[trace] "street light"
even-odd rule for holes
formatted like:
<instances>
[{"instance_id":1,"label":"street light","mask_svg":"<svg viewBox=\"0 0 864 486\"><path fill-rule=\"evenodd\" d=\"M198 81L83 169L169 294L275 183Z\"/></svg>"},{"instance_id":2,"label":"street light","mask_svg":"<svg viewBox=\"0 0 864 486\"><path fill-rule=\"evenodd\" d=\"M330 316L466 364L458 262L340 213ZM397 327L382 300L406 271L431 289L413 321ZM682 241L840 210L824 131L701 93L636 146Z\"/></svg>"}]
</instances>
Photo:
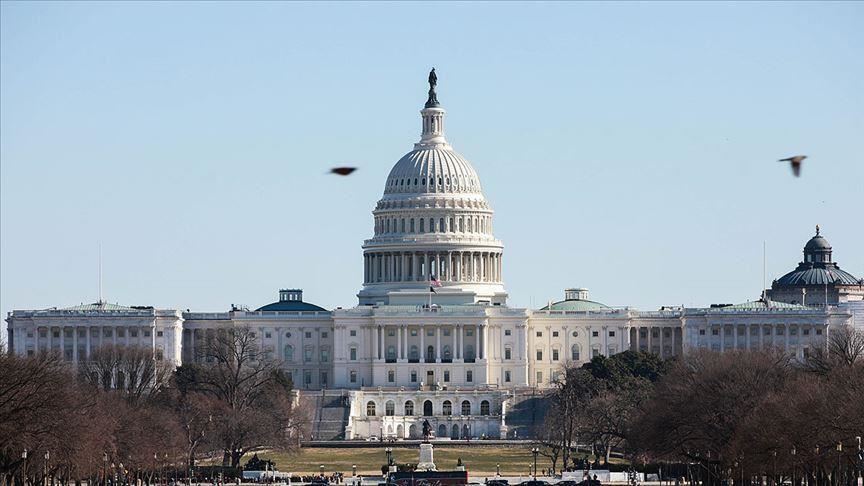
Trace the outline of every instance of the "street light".
<instances>
[{"instance_id":1,"label":"street light","mask_svg":"<svg viewBox=\"0 0 864 486\"><path fill-rule=\"evenodd\" d=\"M795 447L793 446L792 450L791 451L793 470L792 471L792 486L796 486L795 476L796 474L796 456L797 452Z\"/></svg>"},{"instance_id":2,"label":"street light","mask_svg":"<svg viewBox=\"0 0 864 486\"><path fill-rule=\"evenodd\" d=\"M108 457L107 452L103 452L103 485L107 485L107 465ZM155 458L155 453L154 456Z\"/></svg>"},{"instance_id":3,"label":"street light","mask_svg":"<svg viewBox=\"0 0 864 486\"><path fill-rule=\"evenodd\" d=\"M352 474L356 479L357 473L357 467L355 463L353 466L352 464Z\"/></svg>"},{"instance_id":4,"label":"street light","mask_svg":"<svg viewBox=\"0 0 864 486\"><path fill-rule=\"evenodd\" d=\"M48 485L48 464L50 457L50 452L46 450L44 458L45 458L44 468L43 483L43 484Z\"/></svg>"},{"instance_id":5,"label":"street light","mask_svg":"<svg viewBox=\"0 0 864 486\"><path fill-rule=\"evenodd\" d=\"M537 456L539 452L539 450L537 447L533 447L531 451L533 455L534 463L534 468L533 466L534 472L534 477L536 480L537 472Z\"/></svg>"},{"instance_id":6,"label":"street light","mask_svg":"<svg viewBox=\"0 0 864 486\"><path fill-rule=\"evenodd\" d=\"M496 464L496 476L500 476L500 464Z\"/></svg>"},{"instance_id":7,"label":"street light","mask_svg":"<svg viewBox=\"0 0 864 486\"><path fill-rule=\"evenodd\" d=\"M840 483L841 466L842 444L842 442L838 442L836 449L838 453L838 461L837 472L835 480L835 484L839 485Z\"/></svg>"},{"instance_id":8,"label":"street light","mask_svg":"<svg viewBox=\"0 0 864 486\"><path fill-rule=\"evenodd\" d=\"M28 450L25 448L22 453L23 464L22 477L22 485L26 486L27 480L26 471L28 454Z\"/></svg>"}]
</instances>

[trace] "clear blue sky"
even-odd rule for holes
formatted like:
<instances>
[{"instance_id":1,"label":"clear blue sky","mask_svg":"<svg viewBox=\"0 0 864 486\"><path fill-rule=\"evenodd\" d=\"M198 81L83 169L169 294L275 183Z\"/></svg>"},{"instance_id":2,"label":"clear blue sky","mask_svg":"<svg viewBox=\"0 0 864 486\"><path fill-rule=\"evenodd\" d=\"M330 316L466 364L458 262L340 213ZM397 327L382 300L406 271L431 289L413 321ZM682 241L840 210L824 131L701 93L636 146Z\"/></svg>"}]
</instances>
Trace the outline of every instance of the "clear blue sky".
<instances>
[{"instance_id":1,"label":"clear blue sky","mask_svg":"<svg viewBox=\"0 0 864 486\"><path fill-rule=\"evenodd\" d=\"M393 3L91 3L3 2L0 89L2 310L72 305L97 299L97 244L103 245L105 295L110 302L209 311L226 310L231 303L259 306L275 300L278 287L303 287L307 300L329 308L355 305L362 278L361 243L373 230L371 213L390 168L418 139L428 69L436 66L450 143L476 166L495 213L495 231L505 245L505 278L511 305L525 306L562 298L565 286L586 286L598 301L647 309L676 304L699 306L758 298L762 279L762 242L767 240L769 280L794 268L817 222L832 245L842 268L864 277L864 3ZM799 180L775 159L800 153L810 155ZM336 163L360 166L355 176L340 179L323 173Z\"/></svg>"}]
</instances>

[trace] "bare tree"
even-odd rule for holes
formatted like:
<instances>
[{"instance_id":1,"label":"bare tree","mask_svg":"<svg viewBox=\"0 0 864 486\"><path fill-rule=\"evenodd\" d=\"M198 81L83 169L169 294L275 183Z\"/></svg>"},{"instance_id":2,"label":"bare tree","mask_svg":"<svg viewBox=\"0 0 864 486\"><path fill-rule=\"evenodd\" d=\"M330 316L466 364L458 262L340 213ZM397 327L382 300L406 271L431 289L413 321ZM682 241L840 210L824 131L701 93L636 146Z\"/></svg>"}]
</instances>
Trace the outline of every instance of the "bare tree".
<instances>
[{"instance_id":1,"label":"bare tree","mask_svg":"<svg viewBox=\"0 0 864 486\"><path fill-rule=\"evenodd\" d=\"M151 398L161 392L168 383L170 379L173 367L170 363L158 359L153 350L135 347L105 345L92 352L89 360L81 362L78 367L80 379L86 383L106 391L113 391L122 395L131 403L136 403Z\"/></svg>"},{"instance_id":2,"label":"bare tree","mask_svg":"<svg viewBox=\"0 0 864 486\"><path fill-rule=\"evenodd\" d=\"M839 327L830 329L826 349L816 349L808 358L806 362L807 367L812 371L824 374L837 367L849 367L864 360L864 331L847 324Z\"/></svg>"}]
</instances>

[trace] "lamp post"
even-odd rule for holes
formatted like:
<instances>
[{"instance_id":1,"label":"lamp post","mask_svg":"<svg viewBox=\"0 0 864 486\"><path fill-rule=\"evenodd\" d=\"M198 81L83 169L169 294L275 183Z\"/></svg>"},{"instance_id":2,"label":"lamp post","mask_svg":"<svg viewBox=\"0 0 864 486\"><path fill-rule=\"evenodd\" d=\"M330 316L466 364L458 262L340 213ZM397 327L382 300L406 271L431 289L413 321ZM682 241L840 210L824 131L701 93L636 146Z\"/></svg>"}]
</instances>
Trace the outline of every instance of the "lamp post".
<instances>
[{"instance_id":1,"label":"lamp post","mask_svg":"<svg viewBox=\"0 0 864 486\"><path fill-rule=\"evenodd\" d=\"M834 481L836 485L840 485L841 464L842 450L842 442L838 442L836 448L838 455L837 469L835 481Z\"/></svg>"},{"instance_id":2,"label":"lamp post","mask_svg":"<svg viewBox=\"0 0 864 486\"><path fill-rule=\"evenodd\" d=\"M500 476L500 464L496 464L496 476Z\"/></svg>"},{"instance_id":3,"label":"lamp post","mask_svg":"<svg viewBox=\"0 0 864 486\"><path fill-rule=\"evenodd\" d=\"M856 436L858 452L858 486L864 485L864 479L862 479L862 473L864 473L864 451L862 451L862 436Z\"/></svg>"},{"instance_id":4,"label":"lamp post","mask_svg":"<svg viewBox=\"0 0 864 486\"><path fill-rule=\"evenodd\" d=\"M353 465L352 466L352 474L356 479L357 473L357 465L355 464Z\"/></svg>"},{"instance_id":5,"label":"lamp post","mask_svg":"<svg viewBox=\"0 0 864 486\"><path fill-rule=\"evenodd\" d=\"M103 485L107 486L107 465L108 457L107 452L103 452Z\"/></svg>"},{"instance_id":6,"label":"lamp post","mask_svg":"<svg viewBox=\"0 0 864 486\"><path fill-rule=\"evenodd\" d=\"M21 456L23 461L22 480L22 485L26 486L27 482L26 470L27 466L28 450L25 448L23 451Z\"/></svg>"},{"instance_id":7,"label":"lamp post","mask_svg":"<svg viewBox=\"0 0 864 486\"><path fill-rule=\"evenodd\" d=\"M45 460L44 467L43 484L45 484L45 486L48 486L48 465L50 457L50 452L46 450L44 458Z\"/></svg>"},{"instance_id":8,"label":"lamp post","mask_svg":"<svg viewBox=\"0 0 864 486\"><path fill-rule=\"evenodd\" d=\"M772 481L775 486L777 483L776 462L777 453L776 450L772 452L773 459L772 460L773 467L772 465Z\"/></svg>"},{"instance_id":9,"label":"lamp post","mask_svg":"<svg viewBox=\"0 0 864 486\"><path fill-rule=\"evenodd\" d=\"M537 472L537 456L539 452L539 450L537 447L533 447L531 451L533 455L534 462L533 467L534 473L534 477L536 480Z\"/></svg>"},{"instance_id":10,"label":"lamp post","mask_svg":"<svg viewBox=\"0 0 864 486\"><path fill-rule=\"evenodd\" d=\"M791 451L793 469L792 470L792 486L796 486L796 482L795 478L796 474L796 455L797 451L794 445Z\"/></svg>"}]
</instances>

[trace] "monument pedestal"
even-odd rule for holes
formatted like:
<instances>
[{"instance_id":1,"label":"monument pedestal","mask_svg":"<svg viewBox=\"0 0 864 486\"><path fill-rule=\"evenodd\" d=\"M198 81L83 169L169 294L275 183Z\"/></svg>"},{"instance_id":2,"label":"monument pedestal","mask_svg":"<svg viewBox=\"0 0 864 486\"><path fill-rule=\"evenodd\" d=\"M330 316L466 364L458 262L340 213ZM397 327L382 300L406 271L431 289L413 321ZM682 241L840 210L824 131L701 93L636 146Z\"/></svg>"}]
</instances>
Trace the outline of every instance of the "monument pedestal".
<instances>
[{"instance_id":1,"label":"monument pedestal","mask_svg":"<svg viewBox=\"0 0 864 486\"><path fill-rule=\"evenodd\" d=\"M415 469L417 471L437 471L433 458L433 446L429 443L420 443L420 449L419 460Z\"/></svg>"}]
</instances>

